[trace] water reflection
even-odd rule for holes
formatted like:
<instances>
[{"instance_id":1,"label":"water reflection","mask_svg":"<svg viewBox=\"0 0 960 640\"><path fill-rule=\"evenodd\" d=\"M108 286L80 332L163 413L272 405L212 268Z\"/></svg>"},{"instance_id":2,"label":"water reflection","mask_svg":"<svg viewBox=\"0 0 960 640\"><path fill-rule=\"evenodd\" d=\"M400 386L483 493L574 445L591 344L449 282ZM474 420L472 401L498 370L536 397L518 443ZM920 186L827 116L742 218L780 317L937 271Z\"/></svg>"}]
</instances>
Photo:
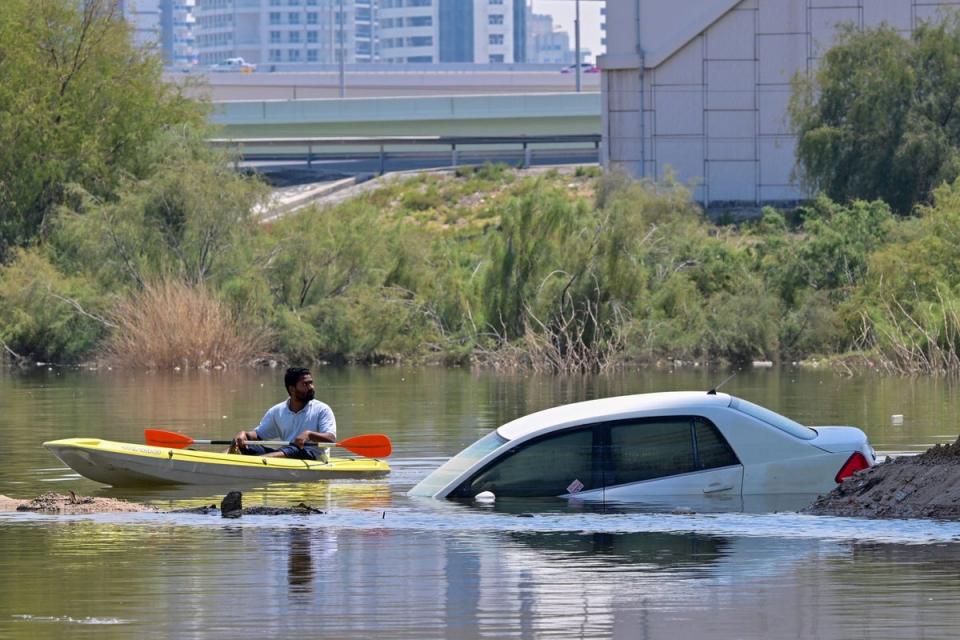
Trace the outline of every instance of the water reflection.
<instances>
[{"instance_id":1,"label":"water reflection","mask_svg":"<svg viewBox=\"0 0 960 640\"><path fill-rule=\"evenodd\" d=\"M500 532L390 528L388 518L381 528L342 529L320 516L277 528L234 521L216 526L114 524L57 520L0 528L0 549L19 551L0 555L0 574L19 578L0 585L0 636L58 637L79 620L123 620L125 633L145 637L280 637L303 632L305 621L322 620L322 637L471 638L508 636L576 638L771 637L951 637L960 603L960 545L859 544L817 539L651 532L633 533L519 530ZM250 615L236 615L236 602L256 602L256 634L250 629Z\"/></svg>"},{"instance_id":2,"label":"water reflection","mask_svg":"<svg viewBox=\"0 0 960 640\"><path fill-rule=\"evenodd\" d=\"M301 527L292 527L289 532L289 556L287 578L291 594L302 593L310 593L314 574L309 530Z\"/></svg>"}]
</instances>

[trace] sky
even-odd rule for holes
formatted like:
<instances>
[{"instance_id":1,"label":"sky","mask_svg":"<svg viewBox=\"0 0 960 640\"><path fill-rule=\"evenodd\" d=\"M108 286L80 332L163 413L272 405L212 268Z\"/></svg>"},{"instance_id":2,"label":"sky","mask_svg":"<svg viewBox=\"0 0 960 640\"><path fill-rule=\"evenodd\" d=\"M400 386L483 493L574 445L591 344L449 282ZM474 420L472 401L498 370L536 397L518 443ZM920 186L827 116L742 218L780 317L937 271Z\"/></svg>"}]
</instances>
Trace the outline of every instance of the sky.
<instances>
[{"instance_id":1,"label":"sky","mask_svg":"<svg viewBox=\"0 0 960 640\"><path fill-rule=\"evenodd\" d=\"M590 49L591 54L586 60L594 63L596 55L603 53L601 42L602 34L600 27L601 21L600 9L607 4L603 1L589 0L580 0L581 26L581 48ZM554 18L554 28L559 27L571 34L571 48L574 40L574 28L576 5L575 0L531 0L533 12L539 14L551 14Z\"/></svg>"}]
</instances>

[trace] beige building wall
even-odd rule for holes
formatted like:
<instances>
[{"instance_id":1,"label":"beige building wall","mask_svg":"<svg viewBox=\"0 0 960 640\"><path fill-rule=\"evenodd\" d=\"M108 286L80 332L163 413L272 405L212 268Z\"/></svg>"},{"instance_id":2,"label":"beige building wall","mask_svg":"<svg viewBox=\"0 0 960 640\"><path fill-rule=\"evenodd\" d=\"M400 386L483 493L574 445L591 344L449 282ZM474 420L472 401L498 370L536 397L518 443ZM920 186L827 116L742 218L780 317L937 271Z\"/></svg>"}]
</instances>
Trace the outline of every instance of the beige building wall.
<instances>
[{"instance_id":1,"label":"beige building wall","mask_svg":"<svg viewBox=\"0 0 960 640\"><path fill-rule=\"evenodd\" d=\"M681 181L693 184L696 199L705 204L733 203L754 204L796 201L808 197L794 178L796 138L790 133L787 112L793 74L814 68L825 50L831 46L840 24L849 23L862 27L887 22L906 34L921 21L936 19L941 11L960 8L960 0L694 0L679 3L674 0L620 0L607 3L607 53L598 60L603 71L602 98L604 143L601 155L605 167L624 169L637 177L663 178L671 169Z\"/></svg>"}]
</instances>

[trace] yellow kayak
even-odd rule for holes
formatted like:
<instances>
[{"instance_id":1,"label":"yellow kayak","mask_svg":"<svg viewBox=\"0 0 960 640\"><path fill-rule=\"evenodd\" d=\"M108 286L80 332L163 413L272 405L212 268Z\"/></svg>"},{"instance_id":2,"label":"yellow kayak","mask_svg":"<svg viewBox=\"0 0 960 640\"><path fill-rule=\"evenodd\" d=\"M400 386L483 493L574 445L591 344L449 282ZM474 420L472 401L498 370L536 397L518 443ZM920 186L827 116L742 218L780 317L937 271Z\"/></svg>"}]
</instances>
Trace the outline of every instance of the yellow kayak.
<instances>
[{"instance_id":1,"label":"yellow kayak","mask_svg":"<svg viewBox=\"0 0 960 640\"><path fill-rule=\"evenodd\" d=\"M308 482L320 479L380 477L390 472L389 466L384 460L365 458L330 458L328 462L279 458L270 458L135 444L91 438L70 438L45 442L43 446L49 450L68 466L83 476L95 481L114 486L177 484L198 484L221 485L233 482L252 481Z\"/></svg>"}]
</instances>

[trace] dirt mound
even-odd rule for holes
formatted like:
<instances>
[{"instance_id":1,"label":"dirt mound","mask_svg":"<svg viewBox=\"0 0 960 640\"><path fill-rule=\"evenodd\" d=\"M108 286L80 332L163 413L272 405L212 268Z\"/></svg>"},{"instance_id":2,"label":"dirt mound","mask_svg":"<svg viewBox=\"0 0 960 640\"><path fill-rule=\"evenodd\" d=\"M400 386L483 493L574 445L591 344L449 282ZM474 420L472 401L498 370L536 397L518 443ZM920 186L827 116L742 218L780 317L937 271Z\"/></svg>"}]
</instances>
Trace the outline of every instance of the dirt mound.
<instances>
[{"instance_id":1,"label":"dirt mound","mask_svg":"<svg viewBox=\"0 0 960 640\"><path fill-rule=\"evenodd\" d=\"M926 465L935 464L956 465L960 465L960 438L953 443L948 444L935 445L922 454L916 457L916 463Z\"/></svg>"},{"instance_id":2,"label":"dirt mound","mask_svg":"<svg viewBox=\"0 0 960 640\"><path fill-rule=\"evenodd\" d=\"M64 495L51 492L44 493L31 500L15 500L0 495L0 510L11 510L58 514L82 514L124 512L153 512L157 509L143 505L111 498L89 497L78 496L71 491L69 495Z\"/></svg>"},{"instance_id":3,"label":"dirt mound","mask_svg":"<svg viewBox=\"0 0 960 640\"><path fill-rule=\"evenodd\" d=\"M960 439L951 444L938 445L917 456L902 456L857 473L828 494L819 498L802 512L807 514L881 518L928 518L946 520L960 520Z\"/></svg>"}]
</instances>

